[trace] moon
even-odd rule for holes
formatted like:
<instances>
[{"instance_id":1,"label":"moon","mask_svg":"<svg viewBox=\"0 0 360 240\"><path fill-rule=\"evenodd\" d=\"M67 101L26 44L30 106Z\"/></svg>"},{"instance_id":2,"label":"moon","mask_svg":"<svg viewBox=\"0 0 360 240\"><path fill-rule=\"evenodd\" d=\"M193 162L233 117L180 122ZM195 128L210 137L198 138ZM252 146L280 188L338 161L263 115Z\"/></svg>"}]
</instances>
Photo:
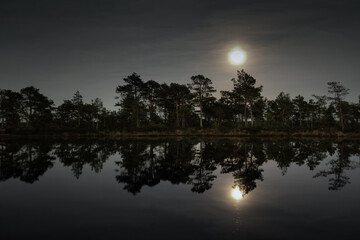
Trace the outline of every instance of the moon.
<instances>
[{"instance_id":1,"label":"moon","mask_svg":"<svg viewBox=\"0 0 360 240\"><path fill-rule=\"evenodd\" d=\"M235 65L239 65L245 62L246 58L246 53L240 49L236 49L232 50L229 54L229 60L231 64Z\"/></svg>"},{"instance_id":2,"label":"moon","mask_svg":"<svg viewBox=\"0 0 360 240\"><path fill-rule=\"evenodd\" d=\"M243 194L237 185L232 191L231 194L233 199L237 200L241 200L243 198Z\"/></svg>"}]
</instances>

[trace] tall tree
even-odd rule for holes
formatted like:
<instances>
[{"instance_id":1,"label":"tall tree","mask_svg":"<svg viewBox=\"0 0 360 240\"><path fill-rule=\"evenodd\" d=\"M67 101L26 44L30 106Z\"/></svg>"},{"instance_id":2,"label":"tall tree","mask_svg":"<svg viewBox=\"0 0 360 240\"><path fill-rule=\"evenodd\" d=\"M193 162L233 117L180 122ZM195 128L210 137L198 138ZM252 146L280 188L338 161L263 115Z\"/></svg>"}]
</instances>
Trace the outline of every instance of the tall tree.
<instances>
[{"instance_id":1,"label":"tall tree","mask_svg":"<svg viewBox=\"0 0 360 240\"><path fill-rule=\"evenodd\" d=\"M84 106L83 99L83 98L79 91L76 91L71 101L74 107L76 114L77 123L77 127L80 127L81 123L81 120Z\"/></svg>"},{"instance_id":2,"label":"tall tree","mask_svg":"<svg viewBox=\"0 0 360 240\"><path fill-rule=\"evenodd\" d=\"M23 99L22 95L20 93L9 90L0 90L0 114L1 128L8 130L13 129L15 129L19 126L21 119L20 113L22 108L21 102L22 104Z\"/></svg>"},{"instance_id":3,"label":"tall tree","mask_svg":"<svg viewBox=\"0 0 360 240\"><path fill-rule=\"evenodd\" d=\"M31 86L21 89L20 92L22 94L23 102L23 116L26 122L27 127L31 127L36 128L40 126L48 125L52 119L53 101L49 99L38 91L40 90Z\"/></svg>"},{"instance_id":4,"label":"tall tree","mask_svg":"<svg viewBox=\"0 0 360 240\"><path fill-rule=\"evenodd\" d=\"M116 93L120 94L120 101L115 105L121 107L124 111L131 115L130 117L135 120L136 124L136 128L140 128L140 116L143 105L141 101L142 94L144 90L144 83L139 74L133 73L133 74L123 79L126 85L119 85L116 89Z\"/></svg>"},{"instance_id":5,"label":"tall tree","mask_svg":"<svg viewBox=\"0 0 360 240\"><path fill-rule=\"evenodd\" d=\"M57 107L55 115L56 120L58 124L57 124L60 128L60 130L68 130L69 128L73 128L78 125L76 110L72 101L70 100L64 100L64 101L61 105Z\"/></svg>"},{"instance_id":6,"label":"tall tree","mask_svg":"<svg viewBox=\"0 0 360 240\"><path fill-rule=\"evenodd\" d=\"M322 124L323 123L327 123L323 120L325 120L325 116L326 108L328 97L324 95L325 96L314 95L312 96L316 99L315 100L313 103L313 107L315 111L315 115L318 122Z\"/></svg>"},{"instance_id":7,"label":"tall tree","mask_svg":"<svg viewBox=\"0 0 360 240\"><path fill-rule=\"evenodd\" d=\"M167 123L169 120L170 113L172 108L172 104L171 100L169 96L170 88L166 83L164 83L160 85L160 88L158 94L157 104L159 108L160 108L162 112L161 114L165 123Z\"/></svg>"},{"instance_id":8,"label":"tall tree","mask_svg":"<svg viewBox=\"0 0 360 240\"><path fill-rule=\"evenodd\" d=\"M168 95L170 99L173 104L175 111L175 124L176 128L180 128L180 120L182 123L183 128L185 125L186 106L189 106L187 100L191 100L191 94L189 89L184 85L179 84L175 83L171 83L169 88Z\"/></svg>"},{"instance_id":9,"label":"tall tree","mask_svg":"<svg viewBox=\"0 0 360 240\"><path fill-rule=\"evenodd\" d=\"M242 104L241 103L239 99L235 97L233 91L221 91L221 97L219 100L219 101L223 106L223 108L222 109L228 122L235 122L240 118L237 116L241 115Z\"/></svg>"},{"instance_id":10,"label":"tall tree","mask_svg":"<svg viewBox=\"0 0 360 240\"><path fill-rule=\"evenodd\" d=\"M200 109L200 128L203 128L203 105L206 100L211 97L213 92L216 92L212 85L212 81L208 78L207 78L202 75L196 75L191 77L192 83L188 84L189 89L193 91L195 95L195 100L197 103Z\"/></svg>"},{"instance_id":11,"label":"tall tree","mask_svg":"<svg viewBox=\"0 0 360 240\"><path fill-rule=\"evenodd\" d=\"M256 87L255 88L256 79L254 78L243 70L239 71L237 71L237 77L232 79L231 81L232 81L234 85L233 94L234 92L234 97L238 99L243 102L244 109L243 113L245 126L247 125L247 109L249 109L251 121L252 126L254 123L253 107L255 102L256 101L261 98L262 86Z\"/></svg>"},{"instance_id":12,"label":"tall tree","mask_svg":"<svg viewBox=\"0 0 360 240\"><path fill-rule=\"evenodd\" d=\"M334 96L328 98L331 100L336 104L338 112L339 122L342 130L343 132L345 127L344 124L343 110L342 106L344 98L348 93L350 91L338 82L328 82L328 91L330 94L334 94Z\"/></svg>"},{"instance_id":13,"label":"tall tree","mask_svg":"<svg viewBox=\"0 0 360 240\"><path fill-rule=\"evenodd\" d=\"M292 102L290 98L290 95L283 92L281 92L277 97L275 100L268 101L267 111L268 117L268 119L272 119L280 121L285 124L289 120L292 115L293 111L293 106Z\"/></svg>"},{"instance_id":14,"label":"tall tree","mask_svg":"<svg viewBox=\"0 0 360 240\"><path fill-rule=\"evenodd\" d=\"M302 122L304 118L308 108L308 105L306 101L305 101L303 96L299 95L292 100L294 107L294 109L297 114L297 118L299 121L299 125L301 129L302 126Z\"/></svg>"},{"instance_id":15,"label":"tall tree","mask_svg":"<svg viewBox=\"0 0 360 240\"><path fill-rule=\"evenodd\" d=\"M91 110L92 116L93 128L97 130L99 129L99 124L100 122L105 120L106 110L103 105L102 99L98 98L93 99L95 100L91 100Z\"/></svg>"},{"instance_id":16,"label":"tall tree","mask_svg":"<svg viewBox=\"0 0 360 240\"><path fill-rule=\"evenodd\" d=\"M142 96L144 99L146 103L149 113L149 118L151 123L154 121L157 116L156 113L156 109L158 98L159 93L160 89L160 84L153 80L148 80L150 81L145 82L143 87L142 90Z\"/></svg>"}]
</instances>

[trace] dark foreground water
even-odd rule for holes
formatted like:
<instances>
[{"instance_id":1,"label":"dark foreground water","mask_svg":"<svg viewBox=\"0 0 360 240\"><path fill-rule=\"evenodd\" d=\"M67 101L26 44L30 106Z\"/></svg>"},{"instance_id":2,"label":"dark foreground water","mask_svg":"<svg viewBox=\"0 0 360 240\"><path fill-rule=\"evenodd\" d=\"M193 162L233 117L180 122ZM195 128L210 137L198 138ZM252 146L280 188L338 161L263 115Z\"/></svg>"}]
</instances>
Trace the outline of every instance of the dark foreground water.
<instances>
[{"instance_id":1,"label":"dark foreground water","mask_svg":"<svg viewBox=\"0 0 360 240\"><path fill-rule=\"evenodd\" d=\"M84 141L80 142L0 142L0 239L230 239L357 239L360 232L360 142L268 141L230 140L222 139L201 141L197 140L163 140Z\"/></svg>"}]
</instances>

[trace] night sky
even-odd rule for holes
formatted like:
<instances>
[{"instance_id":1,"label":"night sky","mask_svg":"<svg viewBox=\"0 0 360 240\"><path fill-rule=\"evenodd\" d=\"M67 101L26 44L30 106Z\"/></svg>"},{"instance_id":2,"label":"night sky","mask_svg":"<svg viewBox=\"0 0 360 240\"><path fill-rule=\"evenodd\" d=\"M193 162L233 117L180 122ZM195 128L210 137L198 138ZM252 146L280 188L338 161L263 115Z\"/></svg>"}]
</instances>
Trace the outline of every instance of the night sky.
<instances>
[{"instance_id":1,"label":"night sky","mask_svg":"<svg viewBox=\"0 0 360 240\"><path fill-rule=\"evenodd\" d=\"M191 75L202 74L212 79L214 86L218 91L231 89L232 85L230 79L236 75L236 70L243 69L257 79L257 83L264 86L263 96L273 100L281 91L290 93L292 98L299 93L307 98L314 94L327 94L327 81L340 81L351 90L347 100L357 103L360 87L360 1L241 1L183 0L179 1L133 0L129 1L111 0L93 1L9 0L2 0L0 4L0 88L16 90L32 85L59 104L65 99L70 99L76 90L80 91L86 101L99 96L108 108L113 108L116 85L123 83L122 79L134 72L141 75L144 81L152 79L161 82L189 83ZM247 61L238 67L228 63L228 52L235 47L239 47L247 52Z\"/></svg>"}]
</instances>

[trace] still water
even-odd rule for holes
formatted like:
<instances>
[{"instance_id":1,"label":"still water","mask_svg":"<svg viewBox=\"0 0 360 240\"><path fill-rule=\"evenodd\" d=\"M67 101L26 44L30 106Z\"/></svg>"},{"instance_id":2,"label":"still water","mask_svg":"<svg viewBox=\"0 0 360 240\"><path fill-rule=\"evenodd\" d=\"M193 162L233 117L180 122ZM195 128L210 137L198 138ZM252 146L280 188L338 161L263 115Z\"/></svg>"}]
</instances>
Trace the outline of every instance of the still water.
<instances>
[{"instance_id":1,"label":"still water","mask_svg":"<svg viewBox=\"0 0 360 240\"><path fill-rule=\"evenodd\" d=\"M306 239L355 239L359 234L360 197L360 141L262 141L218 139L198 140L194 139L138 140L134 139L117 141L7 142L0 142L0 229L1 239Z\"/></svg>"}]
</instances>

